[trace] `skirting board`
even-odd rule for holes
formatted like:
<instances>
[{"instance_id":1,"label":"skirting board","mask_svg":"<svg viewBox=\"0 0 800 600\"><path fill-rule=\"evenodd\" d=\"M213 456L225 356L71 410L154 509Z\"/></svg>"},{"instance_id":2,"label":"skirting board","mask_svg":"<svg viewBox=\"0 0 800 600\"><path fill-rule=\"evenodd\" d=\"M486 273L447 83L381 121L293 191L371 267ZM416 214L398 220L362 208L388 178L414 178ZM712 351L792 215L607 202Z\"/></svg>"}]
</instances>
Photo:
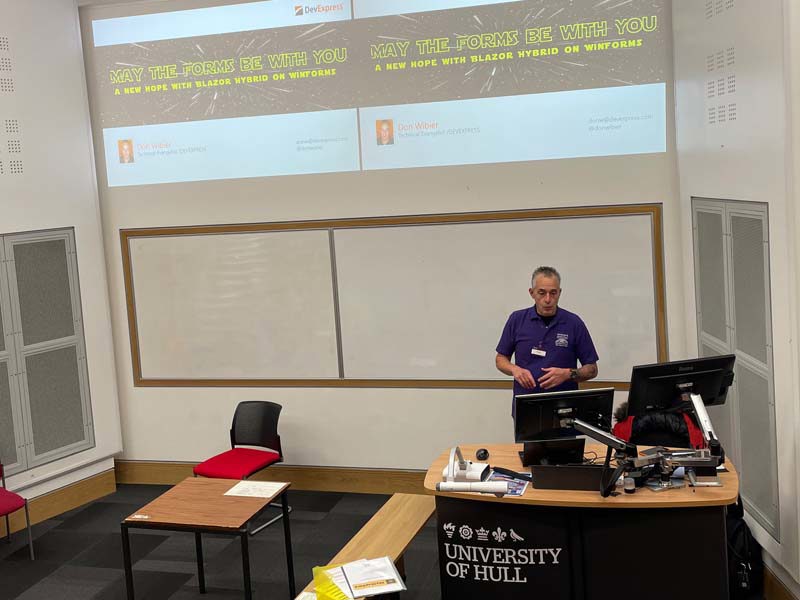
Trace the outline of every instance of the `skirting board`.
<instances>
[{"instance_id":1,"label":"skirting board","mask_svg":"<svg viewBox=\"0 0 800 600\"><path fill-rule=\"evenodd\" d=\"M769 568L765 566L764 573L764 596L765 600L798 600L791 592Z\"/></svg>"},{"instance_id":2,"label":"skirting board","mask_svg":"<svg viewBox=\"0 0 800 600\"><path fill-rule=\"evenodd\" d=\"M29 505L31 524L38 523L84 505L92 501L114 493L116 489L114 470L108 470L50 493L31 499ZM19 510L10 516L10 525L12 533L26 528L24 510ZM6 536L5 519L0 519L0 535Z\"/></svg>"},{"instance_id":3,"label":"skirting board","mask_svg":"<svg viewBox=\"0 0 800 600\"><path fill-rule=\"evenodd\" d=\"M257 474L253 479L267 481L291 481L293 490L363 493L382 494L405 493L426 494L423 484L425 472L413 470L384 470L378 469L274 465ZM193 475L192 470L195 463L177 463L146 461L132 461L116 460L115 466L117 484L150 484L171 485Z\"/></svg>"}]
</instances>

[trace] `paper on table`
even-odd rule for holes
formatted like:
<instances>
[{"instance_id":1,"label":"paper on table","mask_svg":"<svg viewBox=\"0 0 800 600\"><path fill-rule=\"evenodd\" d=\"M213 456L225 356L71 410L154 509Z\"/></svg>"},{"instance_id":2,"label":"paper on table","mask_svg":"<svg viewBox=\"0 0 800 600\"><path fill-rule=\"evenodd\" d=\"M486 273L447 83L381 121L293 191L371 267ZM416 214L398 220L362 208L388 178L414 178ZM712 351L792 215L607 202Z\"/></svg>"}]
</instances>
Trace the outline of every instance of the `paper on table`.
<instances>
[{"instance_id":1,"label":"paper on table","mask_svg":"<svg viewBox=\"0 0 800 600\"><path fill-rule=\"evenodd\" d=\"M224 495L229 496L257 497L264 498L269 498L273 496L286 484L279 482L242 481L241 481L228 490Z\"/></svg>"},{"instance_id":2,"label":"paper on table","mask_svg":"<svg viewBox=\"0 0 800 600\"><path fill-rule=\"evenodd\" d=\"M297 598L296 600L317 600L317 594L313 592L301 592L301 593Z\"/></svg>"},{"instance_id":3,"label":"paper on table","mask_svg":"<svg viewBox=\"0 0 800 600\"><path fill-rule=\"evenodd\" d=\"M389 556L372 560L361 560L345 564L342 568L348 584L355 596L360 597L399 592L407 589Z\"/></svg>"}]
</instances>

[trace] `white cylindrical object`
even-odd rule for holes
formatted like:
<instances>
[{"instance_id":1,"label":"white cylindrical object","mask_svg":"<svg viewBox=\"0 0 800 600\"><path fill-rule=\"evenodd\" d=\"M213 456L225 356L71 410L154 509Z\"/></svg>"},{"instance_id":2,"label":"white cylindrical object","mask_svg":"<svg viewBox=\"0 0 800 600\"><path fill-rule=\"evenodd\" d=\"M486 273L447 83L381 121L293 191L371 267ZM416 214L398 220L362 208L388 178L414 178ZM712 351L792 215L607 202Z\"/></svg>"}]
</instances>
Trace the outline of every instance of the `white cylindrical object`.
<instances>
[{"instance_id":1,"label":"white cylindrical object","mask_svg":"<svg viewBox=\"0 0 800 600\"><path fill-rule=\"evenodd\" d=\"M457 481L472 481L479 482L487 465L480 463L471 463L467 461L468 469L459 469L457 465L454 471L454 479ZM448 479L448 467L444 467L442 475L443 479Z\"/></svg>"},{"instance_id":2,"label":"white cylindrical object","mask_svg":"<svg viewBox=\"0 0 800 600\"><path fill-rule=\"evenodd\" d=\"M508 491L508 482L441 482L436 484L436 490L446 492L476 492L500 494L506 494Z\"/></svg>"}]
</instances>

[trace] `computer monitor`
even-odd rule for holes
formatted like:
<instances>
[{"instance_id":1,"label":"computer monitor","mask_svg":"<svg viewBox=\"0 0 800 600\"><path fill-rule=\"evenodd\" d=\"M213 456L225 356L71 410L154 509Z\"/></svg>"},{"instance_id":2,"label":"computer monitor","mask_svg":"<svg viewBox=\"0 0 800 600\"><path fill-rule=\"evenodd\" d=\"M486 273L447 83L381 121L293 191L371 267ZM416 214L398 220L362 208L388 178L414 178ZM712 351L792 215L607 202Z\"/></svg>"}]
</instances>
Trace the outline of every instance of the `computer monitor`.
<instances>
[{"instance_id":1,"label":"computer monitor","mask_svg":"<svg viewBox=\"0 0 800 600\"><path fill-rule=\"evenodd\" d=\"M733 383L735 355L723 355L687 360L637 366L633 366L628 402L628 416L639 416L649 413L682 407L682 393L700 394L706 407L725 403L728 388Z\"/></svg>"},{"instance_id":2,"label":"computer monitor","mask_svg":"<svg viewBox=\"0 0 800 600\"><path fill-rule=\"evenodd\" d=\"M564 464L582 461L584 440L579 436L583 435L572 426L571 420L576 418L610 432L614 393L614 388L593 389L525 394L515 396L515 415L514 428L515 442L524 443L522 458L524 466L531 464Z\"/></svg>"}]
</instances>

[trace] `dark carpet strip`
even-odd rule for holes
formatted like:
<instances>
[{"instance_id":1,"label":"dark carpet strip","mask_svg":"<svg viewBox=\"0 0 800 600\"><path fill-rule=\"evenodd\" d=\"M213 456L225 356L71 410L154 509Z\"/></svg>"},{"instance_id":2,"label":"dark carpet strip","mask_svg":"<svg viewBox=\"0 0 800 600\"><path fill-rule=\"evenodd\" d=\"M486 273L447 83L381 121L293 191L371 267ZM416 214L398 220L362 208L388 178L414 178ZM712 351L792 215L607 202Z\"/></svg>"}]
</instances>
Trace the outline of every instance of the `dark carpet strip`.
<instances>
[{"instance_id":1,"label":"dark carpet strip","mask_svg":"<svg viewBox=\"0 0 800 600\"><path fill-rule=\"evenodd\" d=\"M126 598L119 522L168 489L164 486L120 485L115 494L33 526L36 561L30 562L25 532L14 533L11 545L0 541L0 600L120 600ZM207 594L200 595L197 581L193 533L140 530L130 534L137 600L209 600L242 598L242 570L239 540L229 536L203 534ZM299 592L310 580L312 567L325 564L369 519L388 498L388 496L294 491L288 494L292 507L291 528L297 588ZM250 539L250 557L254 599L288 599L282 527L279 522ZM408 591L402 594L403 600L440 600L435 528L432 520L413 541L405 556Z\"/></svg>"}]
</instances>

